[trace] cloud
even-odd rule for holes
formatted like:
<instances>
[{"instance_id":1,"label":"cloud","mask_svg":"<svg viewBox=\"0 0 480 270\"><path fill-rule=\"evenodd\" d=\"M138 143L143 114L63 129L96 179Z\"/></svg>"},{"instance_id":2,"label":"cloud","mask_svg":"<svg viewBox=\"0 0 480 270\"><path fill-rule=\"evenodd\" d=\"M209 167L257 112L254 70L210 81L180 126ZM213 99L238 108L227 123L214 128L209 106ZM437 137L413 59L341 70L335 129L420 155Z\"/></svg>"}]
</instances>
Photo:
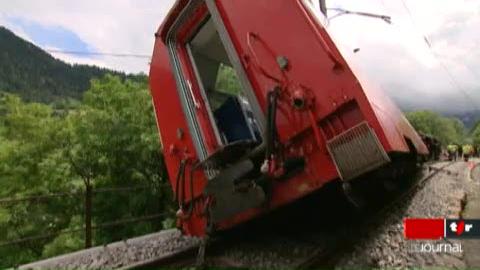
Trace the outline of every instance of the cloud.
<instances>
[{"instance_id":1,"label":"cloud","mask_svg":"<svg viewBox=\"0 0 480 270\"><path fill-rule=\"evenodd\" d=\"M53 0L32 1L28 0L18 0L14 1L0 1L0 23L4 24L18 34L19 26L11 23L6 25L6 13L10 17L15 17L34 22L44 27L61 27L75 33L78 37L96 50L102 52L142 54L150 55L153 50L154 34L167 12L173 4L174 0L109 0L95 1L91 0L75 1ZM117 70L123 70L129 72L148 71L148 59L103 57L101 59L107 66ZM72 59L76 57L64 55L56 55L63 60Z\"/></svg>"},{"instance_id":2,"label":"cloud","mask_svg":"<svg viewBox=\"0 0 480 270\"><path fill-rule=\"evenodd\" d=\"M328 28L345 57L360 71L382 86L391 96L405 108L422 108L458 111L472 108L474 103L480 108L480 38L480 0L361 0L327 0L330 7L341 7L352 10L392 15L393 24L389 25L380 20L357 16L341 16L332 20ZM77 1L51 0L34 1L28 0L0 1L0 24L4 24L20 36L32 40L33 36L20 25L7 21L7 16L21 18L47 28L60 27L73 33L81 40L96 51L118 53L151 54L154 42L154 33L173 4L175 0L109 0L95 1L91 0ZM94 57L86 58L68 55L55 54L55 56L69 62L83 61L129 72L148 72L148 59L104 57ZM360 52L353 54L353 48L360 48ZM425 40L425 35L430 43L430 48ZM54 47L62 47L54 44L48 44Z\"/></svg>"},{"instance_id":3,"label":"cloud","mask_svg":"<svg viewBox=\"0 0 480 270\"><path fill-rule=\"evenodd\" d=\"M64 50L88 52L94 52L95 49L79 38L77 34L60 26L45 26L22 18L14 17L8 17L7 20L11 25L15 25L25 31L28 36L35 41L36 44L43 48L54 46L58 50Z\"/></svg>"},{"instance_id":4,"label":"cloud","mask_svg":"<svg viewBox=\"0 0 480 270\"><path fill-rule=\"evenodd\" d=\"M440 2L435 0L411 1L404 0L407 8L399 1L368 1L369 5L365 5L365 1L337 0L332 3L353 10L373 12L392 16L393 24L389 25L380 20L351 16L342 16L332 20L328 29L336 41L343 54L357 70L367 74L370 78L379 84L404 108L422 108L453 112L480 108L480 77L476 74L480 67L480 43L476 41L480 35L479 1L444 0ZM353 48L361 48L360 52L353 54Z\"/></svg>"},{"instance_id":5,"label":"cloud","mask_svg":"<svg viewBox=\"0 0 480 270\"><path fill-rule=\"evenodd\" d=\"M18 36L32 43L34 43L34 42L30 36L24 31L24 29L17 25L13 24L7 19L7 15L3 14L3 12L0 12L0 26L4 26L12 31Z\"/></svg>"}]
</instances>

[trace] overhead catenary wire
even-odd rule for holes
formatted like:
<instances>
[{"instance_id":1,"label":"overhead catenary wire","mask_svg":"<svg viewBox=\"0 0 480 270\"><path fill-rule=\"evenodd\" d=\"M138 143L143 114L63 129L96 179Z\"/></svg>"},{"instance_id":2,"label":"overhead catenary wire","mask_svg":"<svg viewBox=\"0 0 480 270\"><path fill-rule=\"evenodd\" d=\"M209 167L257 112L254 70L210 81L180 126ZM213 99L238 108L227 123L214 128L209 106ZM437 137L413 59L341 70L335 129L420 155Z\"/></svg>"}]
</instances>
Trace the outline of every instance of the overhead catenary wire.
<instances>
[{"instance_id":1,"label":"overhead catenary wire","mask_svg":"<svg viewBox=\"0 0 480 270\"><path fill-rule=\"evenodd\" d=\"M100 52L79 51L69 50L47 49L42 49L45 51L51 53L64 54L77 55L98 56L118 57L119 58L136 58L147 59L151 59L151 55L144 54L122 53Z\"/></svg>"},{"instance_id":2,"label":"overhead catenary wire","mask_svg":"<svg viewBox=\"0 0 480 270\"><path fill-rule=\"evenodd\" d=\"M341 8L329 8L326 10L330 10L335 11L338 13L328 19L331 20L337 17L344 15L356 15L374 18L381 19L385 21L386 23L390 24L392 23L391 18L390 16L378 14L371 13L365 12L354 11L348 10Z\"/></svg>"},{"instance_id":3,"label":"overhead catenary wire","mask_svg":"<svg viewBox=\"0 0 480 270\"><path fill-rule=\"evenodd\" d=\"M471 74L475 76L476 78L480 78L480 73L477 71L473 69L468 65L465 63L464 62L464 67L468 70L469 70Z\"/></svg>"},{"instance_id":4,"label":"overhead catenary wire","mask_svg":"<svg viewBox=\"0 0 480 270\"><path fill-rule=\"evenodd\" d=\"M460 84L453 74L448 68L447 66L440 58L432 48L432 43L428 37L417 25L413 14L404 0L400 0L404 8L408 14L409 18L412 23L415 30L419 36L421 36L426 44L426 46L432 55L436 60L447 75L452 86L456 89L463 94L467 102L476 110L480 110L479 106L474 102L471 96ZM476 75L470 68L465 65L472 74Z\"/></svg>"},{"instance_id":5,"label":"overhead catenary wire","mask_svg":"<svg viewBox=\"0 0 480 270\"><path fill-rule=\"evenodd\" d=\"M79 191L67 192L61 192L44 194L40 194L28 196L20 197L16 197L0 198L0 205L5 205L19 203L24 202L37 201L41 201L48 200L53 198L68 197L83 196L85 192L84 190L77 190ZM138 186L134 187L113 187L93 189L93 194L108 193L114 193L131 191L140 190L144 190L151 189L151 186ZM163 184L159 187L169 187L168 183Z\"/></svg>"}]
</instances>

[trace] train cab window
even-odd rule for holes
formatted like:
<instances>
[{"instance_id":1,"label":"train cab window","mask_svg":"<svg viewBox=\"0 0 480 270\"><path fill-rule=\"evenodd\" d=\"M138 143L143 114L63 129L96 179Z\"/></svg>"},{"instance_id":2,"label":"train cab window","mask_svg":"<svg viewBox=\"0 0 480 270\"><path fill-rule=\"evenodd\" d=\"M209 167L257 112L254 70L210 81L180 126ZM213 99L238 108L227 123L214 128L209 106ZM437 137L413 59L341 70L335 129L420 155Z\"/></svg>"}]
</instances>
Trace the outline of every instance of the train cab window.
<instances>
[{"instance_id":1,"label":"train cab window","mask_svg":"<svg viewBox=\"0 0 480 270\"><path fill-rule=\"evenodd\" d=\"M259 132L258 124L254 117L249 103L245 95L236 71L232 66L224 46L212 20L209 18L203 24L187 44L187 48L200 86L201 93L207 108L210 119L220 145L227 145L239 141L257 141L261 140Z\"/></svg>"}]
</instances>

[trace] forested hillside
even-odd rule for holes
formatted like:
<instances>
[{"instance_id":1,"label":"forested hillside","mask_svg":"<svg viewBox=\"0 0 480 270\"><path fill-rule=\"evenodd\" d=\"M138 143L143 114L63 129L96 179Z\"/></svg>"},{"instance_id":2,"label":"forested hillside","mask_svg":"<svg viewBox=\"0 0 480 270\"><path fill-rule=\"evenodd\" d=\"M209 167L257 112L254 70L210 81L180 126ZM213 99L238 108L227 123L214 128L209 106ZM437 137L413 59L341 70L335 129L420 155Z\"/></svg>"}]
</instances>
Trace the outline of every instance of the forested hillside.
<instances>
[{"instance_id":1,"label":"forested hillside","mask_svg":"<svg viewBox=\"0 0 480 270\"><path fill-rule=\"evenodd\" d=\"M122 239L153 232L172 226L173 209L170 188L166 184L167 177L163 163L163 157L146 77L142 75L128 75L97 67L81 65L70 65L54 58L36 46L16 36L7 29L0 27L0 269Z\"/></svg>"},{"instance_id":2,"label":"forested hillside","mask_svg":"<svg viewBox=\"0 0 480 270\"><path fill-rule=\"evenodd\" d=\"M417 131L424 133L424 134L433 136L439 139L445 148L449 144L472 144L476 146L480 146L480 120L476 118L475 122L471 128L465 126L461 120L455 117L447 117L431 111L415 111L406 113L406 116Z\"/></svg>"},{"instance_id":3,"label":"forested hillside","mask_svg":"<svg viewBox=\"0 0 480 270\"><path fill-rule=\"evenodd\" d=\"M432 111L422 110L424 111L418 111L410 112L406 113L406 116L412 125L416 130L425 134L433 136L439 139L441 143L445 146L451 143L460 144L465 143L469 135L467 130L464 125L462 121L457 118L453 117L447 117Z\"/></svg>"},{"instance_id":4,"label":"forested hillside","mask_svg":"<svg viewBox=\"0 0 480 270\"><path fill-rule=\"evenodd\" d=\"M55 58L31 43L20 38L6 28L0 26L0 91L5 91L19 95L23 100L49 103L66 98L80 99L83 92L87 90L91 79L97 77L101 77L108 73L114 74L126 78L125 74L94 66L80 65L71 65Z\"/></svg>"}]
</instances>

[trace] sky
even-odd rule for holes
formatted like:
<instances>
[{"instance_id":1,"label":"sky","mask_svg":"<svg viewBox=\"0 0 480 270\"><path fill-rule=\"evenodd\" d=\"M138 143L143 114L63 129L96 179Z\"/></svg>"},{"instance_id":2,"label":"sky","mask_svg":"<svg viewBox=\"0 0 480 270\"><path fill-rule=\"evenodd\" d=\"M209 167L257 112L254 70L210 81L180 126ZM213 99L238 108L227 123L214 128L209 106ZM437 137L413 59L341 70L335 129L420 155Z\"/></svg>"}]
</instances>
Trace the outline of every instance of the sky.
<instances>
[{"instance_id":1,"label":"sky","mask_svg":"<svg viewBox=\"0 0 480 270\"><path fill-rule=\"evenodd\" d=\"M426 109L460 111L480 108L480 0L326 0L329 7L388 15L392 17L392 25L381 20L352 15L339 16L329 22L328 29L342 53L356 68L379 85L405 109ZM47 50L56 50L151 55L154 41L154 33L173 4L174 0L85 0L81 1L49 0L36 1L26 0L0 0L0 24L8 28L18 35ZM51 53L55 57L70 63L92 64L132 73L143 72L148 73L149 58L129 58ZM335 11L329 10L329 16L335 15ZM360 49L357 53L352 53L356 47Z\"/></svg>"}]
</instances>

